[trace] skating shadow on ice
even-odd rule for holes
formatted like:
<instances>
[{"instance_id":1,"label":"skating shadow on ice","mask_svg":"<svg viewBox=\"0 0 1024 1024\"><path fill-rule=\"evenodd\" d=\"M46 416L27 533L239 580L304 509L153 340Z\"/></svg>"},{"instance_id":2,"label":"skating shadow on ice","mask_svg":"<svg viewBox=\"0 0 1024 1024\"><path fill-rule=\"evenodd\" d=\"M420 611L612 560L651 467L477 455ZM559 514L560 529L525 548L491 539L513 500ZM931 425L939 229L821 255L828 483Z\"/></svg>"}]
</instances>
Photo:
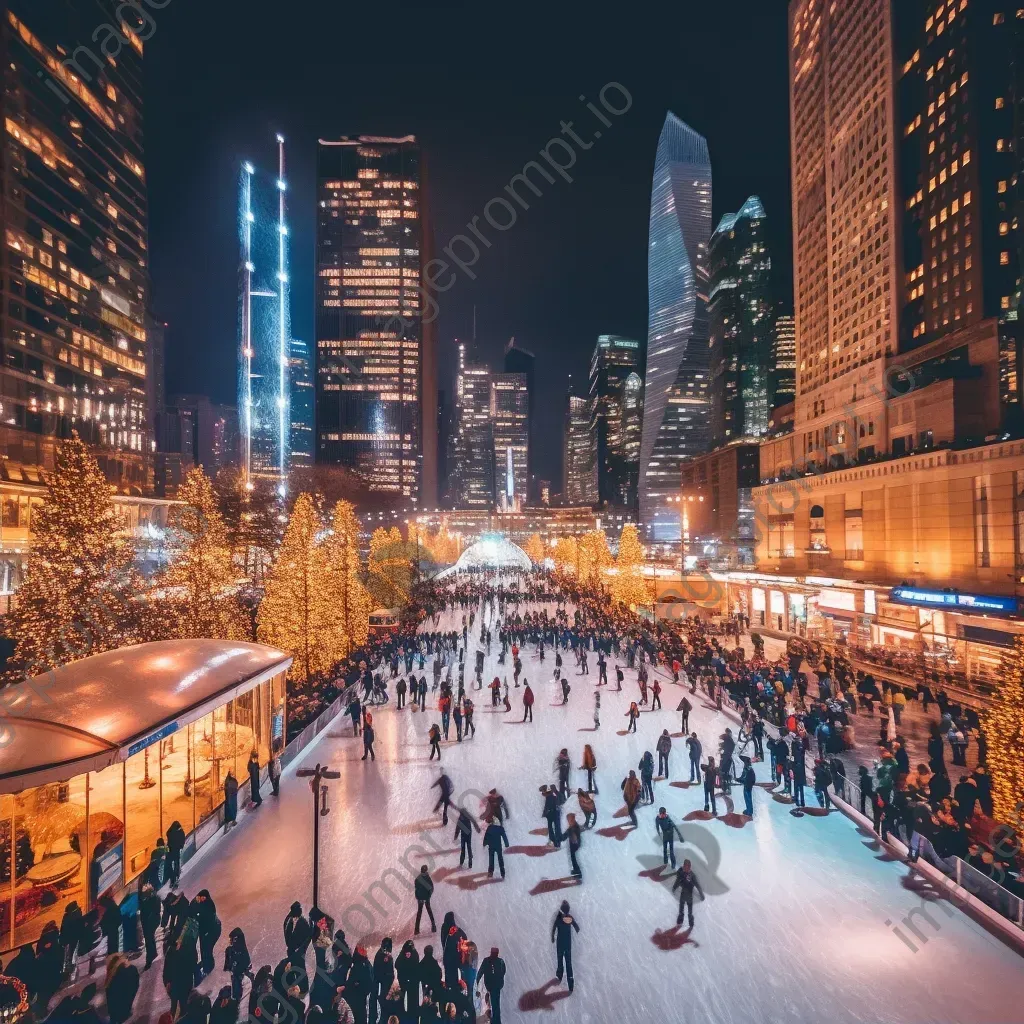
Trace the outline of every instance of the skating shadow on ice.
<instances>
[{"instance_id":1,"label":"skating shadow on ice","mask_svg":"<svg viewBox=\"0 0 1024 1024\"><path fill-rule=\"evenodd\" d=\"M572 878L560 878L558 879L543 879L534 886L529 892L532 896L556 892L565 889L576 887L581 884L580 880Z\"/></svg>"},{"instance_id":2,"label":"skating shadow on ice","mask_svg":"<svg viewBox=\"0 0 1024 1024\"><path fill-rule=\"evenodd\" d=\"M683 781L674 781L669 784L672 788L688 789L699 784L700 783Z\"/></svg>"},{"instance_id":3,"label":"skating shadow on ice","mask_svg":"<svg viewBox=\"0 0 1024 1024\"><path fill-rule=\"evenodd\" d=\"M645 878L656 882L661 883L668 879L670 880L674 877L673 870L663 863L662 863L639 872L639 877Z\"/></svg>"},{"instance_id":4,"label":"skating shadow on ice","mask_svg":"<svg viewBox=\"0 0 1024 1024\"><path fill-rule=\"evenodd\" d=\"M879 836L872 831L862 827L857 828L857 832L868 839L862 844L867 848L877 854L875 859L882 863L888 863L903 859L888 851L888 850L882 843Z\"/></svg>"},{"instance_id":5,"label":"skating shadow on ice","mask_svg":"<svg viewBox=\"0 0 1024 1024\"><path fill-rule=\"evenodd\" d=\"M593 727L581 727L576 731L585 732L594 732L599 731L597 727L591 726Z\"/></svg>"},{"instance_id":6,"label":"skating shadow on ice","mask_svg":"<svg viewBox=\"0 0 1024 1024\"><path fill-rule=\"evenodd\" d=\"M698 821L706 821L713 820L715 816L711 811L695 810L688 813L683 819L685 822Z\"/></svg>"},{"instance_id":7,"label":"skating shadow on ice","mask_svg":"<svg viewBox=\"0 0 1024 1024\"><path fill-rule=\"evenodd\" d=\"M616 735L620 736L624 736L628 735L628 730L620 730L616 732Z\"/></svg>"},{"instance_id":8,"label":"skating shadow on ice","mask_svg":"<svg viewBox=\"0 0 1024 1024\"><path fill-rule=\"evenodd\" d=\"M471 875L460 875L457 877L449 877L446 879L447 883L455 886L464 891L472 892L490 884L496 884L501 882L501 878L488 877L486 872L479 872Z\"/></svg>"},{"instance_id":9,"label":"skating shadow on ice","mask_svg":"<svg viewBox=\"0 0 1024 1024\"><path fill-rule=\"evenodd\" d=\"M672 951L680 949L687 945L699 948L699 943L690 938L690 929L683 929L678 925L668 930L656 929L651 938L652 942L662 951Z\"/></svg>"},{"instance_id":10,"label":"skating shadow on ice","mask_svg":"<svg viewBox=\"0 0 1024 1024\"><path fill-rule=\"evenodd\" d=\"M542 857L551 853L556 852L556 848L549 846L525 845L520 845L516 846L510 846L505 850L506 855L521 854L530 857Z\"/></svg>"},{"instance_id":11,"label":"skating shadow on ice","mask_svg":"<svg viewBox=\"0 0 1024 1024\"><path fill-rule=\"evenodd\" d=\"M792 805L793 803L793 799L791 795L783 792L784 793L773 793L772 796L774 801L781 804Z\"/></svg>"},{"instance_id":12,"label":"skating shadow on ice","mask_svg":"<svg viewBox=\"0 0 1024 1024\"><path fill-rule=\"evenodd\" d=\"M806 806L807 807L793 808L790 812L791 816L799 818L804 817L826 817L830 812L826 808Z\"/></svg>"},{"instance_id":13,"label":"skating shadow on ice","mask_svg":"<svg viewBox=\"0 0 1024 1024\"><path fill-rule=\"evenodd\" d=\"M391 833L396 835L417 834L423 831L429 830L440 827L440 817L434 816L416 822L402 825L396 825L390 829Z\"/></svg>"},{"instance_id":14,"label":"skating shadow on ice","mask_svg":"<svg viewBox=\"0 0 1024 1024\"><path fill-rule=\"evenodd\" d=\"M553 1010L558 1001L568 998L569 994L567 990L554 991L555 987L560 984L557 979L552 978L539 988L525 992L519 998L518 1009L523 1012L528 1012L540 1010Z\"/></svg>"},{"instance_id":15,"label":"skating shadow on ice","mask_svg":"<svg viewBox=\"0 0 1024 1024\"><path fill-rule=\"evenodd\" d=\"M537 828L539 829L530 830L528 834L534 836L538 836L543 837L548 835L548 830L545 828Z\"/></svg>"},{"instance_id":16,"label":"skating shadow on ice","mask_svg":"<svg viewBox=\"0 0 1024 1024\"><path fill-rule=\"evenodd\" d=\"M616 839L618 841L622 841L635 830L632 826L611 826L596 830L596 834L604 837Z\"/></svg>"}]
</instances>

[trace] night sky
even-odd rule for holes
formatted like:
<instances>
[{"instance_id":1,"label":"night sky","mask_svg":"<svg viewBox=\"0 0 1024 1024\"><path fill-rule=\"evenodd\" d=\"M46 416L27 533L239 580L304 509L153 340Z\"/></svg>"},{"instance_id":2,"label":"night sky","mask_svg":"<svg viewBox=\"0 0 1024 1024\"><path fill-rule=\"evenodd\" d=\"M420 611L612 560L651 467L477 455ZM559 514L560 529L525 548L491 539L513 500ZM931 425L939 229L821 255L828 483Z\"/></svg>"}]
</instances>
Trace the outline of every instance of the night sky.
<instances>
[{"instance_id":1,"label":"night sky","mask_svg":"<svg viewBox=\"0 0 1024 1024\"><path fill-rule=\"evenodd\" d=\"M475 304L479 350L497 362L509 336L537 354L542 438L536 472L560 485L562 410L570 372L582 384L597 334L613 332L644 339L647 319L646 250L654 150L668 108L708 138L713 168L715 221L757 193L766 207L778 295L792 301L786 9L783 0L607 5L557 3L502 6L452 3L370 4L292 2L167 0L147 49L147 141L154 310L170 323L167 346L168 391L198 391L234 405L236 398L237 274L237 179L243 158L270 169L276 160L274 132L288 136L294 335L311 341L313 324L314 186L316 139L361 134L418 135L429 160L431 214L438 251L557 134L564 119L586 140L599 125L578 96L594 102L606 82L622 83L633 103L570 168L571 184L557 177L505 233L480 257L474 282L464 274L439 299L438 334L444 367L451 368L454 338L469 339ZM452 382L444 372L439 383L450 401Z\"/></svg>"}]
</instances>

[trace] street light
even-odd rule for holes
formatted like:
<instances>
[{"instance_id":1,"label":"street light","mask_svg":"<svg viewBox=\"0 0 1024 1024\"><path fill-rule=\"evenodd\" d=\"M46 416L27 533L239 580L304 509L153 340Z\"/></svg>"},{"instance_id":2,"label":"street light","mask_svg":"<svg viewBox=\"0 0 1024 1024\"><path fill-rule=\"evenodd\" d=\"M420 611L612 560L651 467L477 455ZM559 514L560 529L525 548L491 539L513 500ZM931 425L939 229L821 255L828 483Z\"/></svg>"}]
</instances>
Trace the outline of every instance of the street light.
<instances>
[{"instance_id":1,"label":"street light","mask_svg":"<svg viewBox=\"0 0 1024 1024\"><path fill-rule=\"evenodd\" d=\"M298 777L309 778L313 799L313 893L312 906L318 909L319 871L319 819L328 814L327 797L328 787L321 782L326 779L340 779L340 771L330 771L328 766L318 763L314 769L299 769L296 773Z\"/></svg>"}]
</instances>

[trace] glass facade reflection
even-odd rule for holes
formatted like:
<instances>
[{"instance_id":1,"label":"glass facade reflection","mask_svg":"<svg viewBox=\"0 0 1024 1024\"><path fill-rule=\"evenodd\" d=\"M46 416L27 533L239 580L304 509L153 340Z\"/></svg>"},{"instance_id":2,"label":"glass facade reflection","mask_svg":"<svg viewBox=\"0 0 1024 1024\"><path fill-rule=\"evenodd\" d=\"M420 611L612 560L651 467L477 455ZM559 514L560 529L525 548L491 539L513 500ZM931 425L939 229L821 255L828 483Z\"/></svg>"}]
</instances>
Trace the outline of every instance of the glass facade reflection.
<instances>
[{"instance_id":1,"label":"glass facade reflection","mask_svg":"<svg viewBox=\"0 0 1024 1024\"><path fill-rule=\"evenodd\" d=\"M165 836L170 823L178 820L187 834L217 812L223 803L223 782L230 768L241 784L247 781L248 756L255 749L263 767L283 750L285 738L285 678L283 672L219 707L196 722L102 770L0 796L0 950L35 941L48 921L60 922L65 906L74 899L85 911L107 892L115 893L144 873L157 838Z\"/></svg>"},{"instance_id":2,"label":"glass facade reflection","mask_svg":"<svg viewBox=\"0 0 1024 1024\"><path fill-rule=\"evenodd\" d=\"M680 532L678 509L667 502L679 491L681 460L707 451L710 443L710 375L706 308L707 288L707 247L711 232L712 172L706 140L672 113L667 116L658 144L653 181L649 233L649 318L639 490L640 520L648 541L679 544Z\"/></svg>"}]
</instances>

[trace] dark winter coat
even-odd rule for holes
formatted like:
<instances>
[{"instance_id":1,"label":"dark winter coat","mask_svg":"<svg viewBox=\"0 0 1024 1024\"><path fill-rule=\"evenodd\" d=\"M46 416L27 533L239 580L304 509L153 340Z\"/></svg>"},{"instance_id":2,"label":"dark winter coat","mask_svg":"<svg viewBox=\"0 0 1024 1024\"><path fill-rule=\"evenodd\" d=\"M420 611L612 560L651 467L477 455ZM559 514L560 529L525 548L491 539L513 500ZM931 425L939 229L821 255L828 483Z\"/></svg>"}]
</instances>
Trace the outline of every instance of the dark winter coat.
<instances>
[{"instance_id":1,"label":"dark winter coat","mask_svg":"<svg viewBox=\"0 0 1024 1024\"><path fill-rule=\"evenodd\" d=\"M428 873L421 872L416 875L414 886L415 899L426 901L430 899L434 890L434 884Z\"/></svg>"},{"instance_id":2,"label":"dark winter coat","mask_svg":"<svg viewBox=\"0 0 1024 1024\"><path fill-rule=\"evenodd\" d=\"M395 965L391 950L382 948L376 952L373 964L373 977L381 992L386 994L395 979Z\"/></svg>"},{"instance_id":3,"label":"dark winter coat","mask_svg":"<svg viewBox=\"0 0 1024 1024\"><path fill-rule=\"evenodd\" d=\"M291 911L284 921L283 927L286 949L291 953L299 953L303 958L312 939L312 930L308 921L302 913L293 906Z\"/></svg>"},{"instance_id":4,"label":"dark winter coat","mask_svg":"<svg viewBox=\"0 0 1024 1024\"><path fill-rule=\"evenodd\" d=\"M125 1022L131 1017L133 1004L139 988L139 971L132 963L124 963L115 970L106 989L107 1008L112 1022Z\"/></svg>"},{"instance_id":5,"label":"dark winter coat","mask_svg":"<svg viewBox=\"0 0 1024 1024\"><path fill-rule=\"evenodd\" d=\"M419 980L425 991L433 995L439 994L443 989L441 967L433 955L425 952L419 963Z\"/></svg>"},{"instance_id":6,"label":"dark winter coat","mask_svg":"<svg viewBox=\"0 0 1024 1024\"><path fill-rule=\"evenodd\" d=\"M488 956L481 962L479 976L488 992L501 991L504 984L506 972L506 966L503 960L498 956Z\"/></svg>"},{"instance_id":7,"label":"dark winter coat","mask_svg":"<svg viewBox=\"0 0 1024 1024\"><path fill-rule=\"evenodd\" d=\"M414 982L418 982L420 975L419 971L420 965L419 955L414 946L408 944L401 952L395 961L395 969L400 984L405 988L411 987Z\"/></svg>"},{"instance_id":8,"label":"dark winter coat","mask_svg":"<svg viewBox=\"0 0 1024 1024\"><path fill-rule=\"evenodd\" d=\"M571 914L559 912L555 917L552 925L551 934L552 939L556 941L557 948L566 949L571 948L572 931L579 933L580 927Z\"/></svg>"},{"instance_id":9,"label":"dark winter coat","mask_svg":"<svg viewBox=\"0 0 1024 1024\"><path fill-rule=\"evenodd\" d=\"M500 850L503 844L507 849L509 842L506 831L502 826L496 822L492 822L485 831L483 837L483 846L491 850Z\"/></svg>"}]
</instances>

